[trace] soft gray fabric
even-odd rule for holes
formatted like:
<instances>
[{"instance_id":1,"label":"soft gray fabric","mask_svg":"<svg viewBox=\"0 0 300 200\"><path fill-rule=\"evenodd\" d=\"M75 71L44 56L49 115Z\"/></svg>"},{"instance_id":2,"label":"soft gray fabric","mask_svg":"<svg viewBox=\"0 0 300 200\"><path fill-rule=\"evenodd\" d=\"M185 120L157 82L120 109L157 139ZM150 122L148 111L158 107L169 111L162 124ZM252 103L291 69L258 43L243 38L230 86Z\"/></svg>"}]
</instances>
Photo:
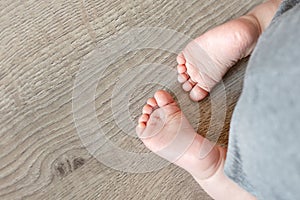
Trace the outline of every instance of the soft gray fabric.
<instances>
[{"instance_id":1,"label":"soft gray fabric","mask_svg":"<svg viewBox=\"0 0 300 200\"><path fill-rule=\"evenodd\" d=\"M242 187L253 194L259 199L274 200L274 199L291 200L299 199L300 195L300 84L300 4L295 5L298 1L285 1L280 7L277 16L269 27L261 37L255 49L249 62L245 77L243 91L235 110L232 118L227 159L225 165L225 171L226 175L237 183Z\"/></svg>"},{"instance_id":2,"label":"soft gray fabric","mask_svg":"<svg viewBox=\"0 0 300 200\"><path fill-rule=\"evenodd\" d=\"M300 3L300 0L283 0L285 1L281 1L283 2L281 3L279 8L275 15L274 20L276 20L279 16L295 6L296 4Z\"/></svg>"}]
</instances>

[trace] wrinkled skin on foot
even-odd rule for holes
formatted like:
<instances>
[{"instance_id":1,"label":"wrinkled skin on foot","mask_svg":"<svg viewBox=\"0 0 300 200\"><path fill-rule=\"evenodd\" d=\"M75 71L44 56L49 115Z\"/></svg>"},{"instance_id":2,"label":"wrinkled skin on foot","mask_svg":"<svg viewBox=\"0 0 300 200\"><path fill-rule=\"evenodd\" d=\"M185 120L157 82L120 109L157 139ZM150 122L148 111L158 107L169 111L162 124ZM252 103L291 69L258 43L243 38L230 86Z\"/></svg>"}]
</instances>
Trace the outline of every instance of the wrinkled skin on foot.
<instances>
[{"instance_id":1,"label":"wrinkled skin on foot","mask_svg":"<svg viewBox=\"0 0 300 200\"><path fill-rule=\"evenodd\" d=\"M238 19L228 22L209 31L197 38L186 46L182 52L177 56L178 68L177 66L178 74L178 81L181 83L184 90L190 93L191 100L199 101L206 97L211 90L222 78L229 68L235 64L239 60L249 55L254 48L260 33L259 26L250 18L245 16Z\"/></svg>"},{"instance_id":2,"label":"wrinkled skin on foot","mask_svg":"<svg viewBox=\"0 0 300 200\"><path fill-rule=\"evenodd\" d=\"M143 114L139 119L139 123L136 129L138 136L149 149L160 156L171 162L176 164L185 169L195 176L199 178L209 177L216 169L219 163L220 152L217 147L206 145L206 149L201 148L204 141L209 142L204 138L196 133L191 125L183 114L170 94L162 90L155 93L154 98L149 99L143 109Z\"/></svg>"},{"instance_id":3,"label":"wrinkled skin on foot","mask_svg":"<svg viewBox=\"0 0 300 200\"><path fill-rule=\"evenodd\" d=\"M163 158L181 167L190 173L198 183L202 186L204 190L215 199L256 199L225 176L223 169L227 150L219 146L215 146L200 135L196 133L173 99L170 94L165 91L161 90L155 93L154 98L149 99L143 109L143 113L139 119L139 123L136 129L137 134L146 146L152 151ZM229 198L223 198L225 193Z\"/></svg>"}]
</instances>

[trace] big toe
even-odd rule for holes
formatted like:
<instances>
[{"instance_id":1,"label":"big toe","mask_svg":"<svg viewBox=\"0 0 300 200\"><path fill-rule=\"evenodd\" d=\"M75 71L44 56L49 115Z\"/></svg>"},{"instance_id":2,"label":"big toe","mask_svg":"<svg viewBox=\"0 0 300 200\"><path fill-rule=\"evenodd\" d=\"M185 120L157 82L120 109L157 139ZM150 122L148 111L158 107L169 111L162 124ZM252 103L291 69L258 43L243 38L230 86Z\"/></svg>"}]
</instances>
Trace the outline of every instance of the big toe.
<instances>
[{"instance_id":1,"label":"big toe","mask_svg":"<svg viewBox=\"0 0 300 200\"><path fill-rule=\"evenodd\" d=\"M162 107L168 105L175 102L174 101L174 100L172 96L167 92L163 90L160 90L156 92L154 96L157 103L159 107Z\"/></svg>"},{"instance_id":2,"label":"big toe","mask_svg":"<svg viewBox=\"0 0 300 200\"><path fill-rule=\"evenodd\" d=\"M199 101L205 98L208 94L209 93L197 85L195 85L190 92L190 98L194 101Z\"/></svg>"}]
</instances>

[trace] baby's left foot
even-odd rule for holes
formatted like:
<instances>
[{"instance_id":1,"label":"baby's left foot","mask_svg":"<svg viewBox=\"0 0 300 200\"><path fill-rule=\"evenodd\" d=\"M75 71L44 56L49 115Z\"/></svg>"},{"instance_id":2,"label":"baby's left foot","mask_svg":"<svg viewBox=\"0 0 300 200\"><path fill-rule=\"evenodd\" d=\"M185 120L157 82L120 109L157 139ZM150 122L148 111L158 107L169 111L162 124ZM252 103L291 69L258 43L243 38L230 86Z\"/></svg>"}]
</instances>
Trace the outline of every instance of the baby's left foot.
<instances>
[{"instance_id":1,"label":"baby's left foot","mask_svg":"<svg viewBox=\"0 0 300 200\"><path fill-rule=\"evenodd\" d=\"M175 102L171 95L165 91L162 90L155 93L154 98L149 99L143 109L143 113L139 120L139 123L136 129L138 135L146 146L155 153L171 162L172 162L183 168L199 179L206 178L212 175L218 167L220 156L219 147L213 147L208 140L197 134ZM201 158L200 151L204 140L207 148L212 148L205 158ZM206 151L206 149L202 149L202 153Z\"/></svg>"},{"instance_id":2,"label":"baby's left foot","mask_svg":"<svg viewBox=\"0 0 300 200\"><path fill-rule=\"evenodd\" d=\"M225 176L224 171L224 165L226 150L219 146L215 146L207 140L196 133L169 93L161 90L155 93L154 98L149 99L143 109L143 113L139 120L139 123L136 129L138 135L146 146L155 153L173 163L187 170L210 196L215 199L230 200L254 200L255 198L241 188L235 183Z\"/></svg>"}]
</instances>

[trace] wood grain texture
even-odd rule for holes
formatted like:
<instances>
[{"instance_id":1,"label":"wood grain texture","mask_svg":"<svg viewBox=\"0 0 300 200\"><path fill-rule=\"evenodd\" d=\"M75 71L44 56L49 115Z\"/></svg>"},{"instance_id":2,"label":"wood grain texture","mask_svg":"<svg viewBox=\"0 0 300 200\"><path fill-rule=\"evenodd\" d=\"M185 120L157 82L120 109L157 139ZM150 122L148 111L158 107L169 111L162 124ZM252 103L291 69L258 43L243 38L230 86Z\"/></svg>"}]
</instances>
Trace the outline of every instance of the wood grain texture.
<instances>
[{"instance_id":1,"label":"wood grain texture","mask_svg":"<svg viewBox=\"0 0 300 200\"><path fill-rule=\"evenodd\" d=\"M0 147L0 199L204 199L210 199L188 173L173 165L169 165L161 170L142 174L128 173L115 170L104 165L88 152L78 136L73 117L72 102L72 93L76 76L84 59L96 49L99 44L109 46L109 41L118 34L123 34L134 28L149 27L157 27L174 30L192 38L196 37L208 29L235 17L245 13L261 1L231 0L218 1L212 0L202 1L198 0L180 1L121 0L107 1L90 0L20 1L7 0L1 2L0 7ZM145 49L128 53L110 65L98 85L96 92L95 106L98 119L102 126L106 136L119 147L127 151L148 152L139 140L125 134L115 123L110 105L112 93L119 76L132 67L146 63L158 63L175 68L176 54L155 49ZM242 81L246 63L246 58L232 69L224 79L227 97L226 108L219 109L226 109L226 122L219 143L226 145L230 118L242 87ZM132 114L131 119L123 119L129 124L137 117L146 98L152 95L160 85L141 85L141 78L130 78L132 87L136 87L136 92L130 95L129 102L119 103L120 108L126 105ZM200 113L196 113L187 106L184 112L195 120L199 133L205 135L210 121L210 99L206 98L200 105ZM151 74L137 74L136 76L151 77ZM214 92L218 95L219 87L217 86ZM152 68L153 71L164 70L159 68Z\"/></svg>"}]
</instances>

